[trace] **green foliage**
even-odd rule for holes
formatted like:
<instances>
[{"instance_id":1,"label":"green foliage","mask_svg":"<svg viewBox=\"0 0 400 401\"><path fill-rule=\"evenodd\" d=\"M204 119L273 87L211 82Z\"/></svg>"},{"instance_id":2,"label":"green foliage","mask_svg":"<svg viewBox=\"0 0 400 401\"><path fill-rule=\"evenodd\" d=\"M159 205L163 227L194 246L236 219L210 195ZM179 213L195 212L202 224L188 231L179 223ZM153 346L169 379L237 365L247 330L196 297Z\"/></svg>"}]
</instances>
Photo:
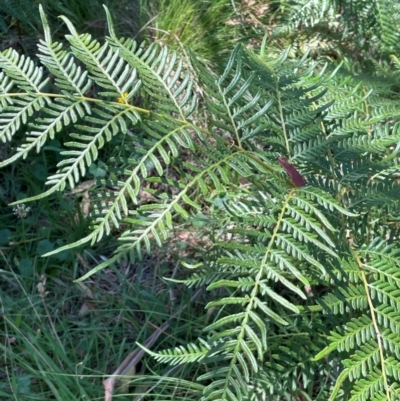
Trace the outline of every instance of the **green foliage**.
<instances>
[{"instance_id":1,"label":"green foliage","mask_svg":"<svg viewBox=\"0 0 400 401\"><path fill-rule=\"evenodd\" d=\"M79 30L87 30L96 37L104 37L106 26L102 5L104 2L110 8L118 23L116 25L120 33L131 35L138 35L140 28L140 0L109 0L105 2L98 0L84 0L86 1L72 0L0 0L0 36L2 40L1 50L8 47L20 49L31 54L35 53L37 40L42 34L42 26L38 6L42 6L47 16L50 25L55 33L56 37L62 40L67 31L64 26L59 23L59 15L66 15Z\"/></svg>"},{"instance_id":2,"label":"green foliage","mask_svg":"<svg viewBox=\"0 0 400 401\"><path fill-rule=\"evenodd\" d=\"M184 53L188 46L200 59L211 60L217 65L220 60L229 56L229 51L234 45L238 37L238 27L233 23L234 11L230 0L182 0L178 1L164 0L141 0L142 15L149 23L143 23L144 28L150 25L146 33L152 40L166 45L170 48L176 49L180 53Z\"/></svg>"},{"instance_id":3,"label":"green foliage","mask_svg":"<svg viewBox=\"0 0 400 401\"><path fill-rule=\"evenodd\" d=\"M279 53L263 44L259 53L236 46L221 75L204 66L193 53L185 60L164 46L142 44L116 35L107 10L109 35L102 44L87 34L79 35L69 19L62 17L69 30L68 46L53 41L45 15L40 11L46 37L39 43L39 64L11 49L0 53L1 138L5 143L17 143L0 166L10 165L44 150L49 141L59 137L63 140L62 159L47 180L48 190L15 203L38 201L59 191L71 190L98 169L102 157L109 159L101 167L106 173L97 175L100 192L91 205L89 234L77 241L45 254L49 255L79 246L93 245L111 233L120 240L113 256L81 279L127 257L134 261L166 244L178 228L202 230L205 250L197 249L181 263L193 271L192 277L180 280L189 287L206 285L210 293L208 321L197 341L149 354L162 362L203 366L195 378L203 384L201 400L284 399L295 396L321 400L398 400L400 311L399 292L399 173L400 109L395 76L386 64L388 73L373 80L351 74L341 67L314 62L308 53L298 60L290 47ZM388 29L389 8L376 0L374 9L383 11L372 20L373 35L383 43L379 51L395 46L394 36ZM315 2L315 7L291 8L288 14L310 18L310 27L336 6L336 2ZM278 162L284 155L308 182L300 187L286 173L292 168ZM50 244L42 242L41 253Z\"/></svg>"},{"instance_id":4,"label":"green foliage","mask_svg":"<svg viewBox=\"0 0 400 401\"><path fill-rule=\"evenodd\" d=\"M70 400L104 398L104 390L101 383L101 375L114 367L134 345L134 341L145 342L150 330L144 323L147 318L156 324L168 317L165 306L168 302L168 291L150 297L146 294L156 294L155 281L145 284L133 280L123 280L124 273L118 273L111 278L106 272L100 272L89 286L68 283L74 272L66 272L53 278L49 275L27 279L17 273L0 252L2 257L0 290L2 319L0 333L1 339L0 350L2 361L0 396L2 400L14 399L32 401L39 399ZM157 386L161 388L165 399L185 400L184 395L179 395L182 386L189 388L192 394L201 393L202 385L185 380L182 367L175 367L174 375L161 384L158 378L138 369L134 378L130 379L131 387L143 392L144 386ZM197 325L184 315L173 323L174 333L180 330L190 333L196 330ZM167 373L171 367L159 364L156 370L162 374ZM154 273L143 263L141 267L146 275ZM128 400L133 397L118 395L114 399ZM166 267L160 267L162 275ZM182 297L182 305L188 300ZM148 292L142 291L145 286ZM183 384L176 383L181 379Z\"/></svg>"},{"instance_id":5,"label":"green foliage","mask_svg":"<svg viewBox=\"0 0 400 401\"><path fill-rule=\"evenodd\" d=\"M398 53L400 34L397 28L400 24L400 4L394 0L350 0L346 1L334 0L318 0L314 1L300 0L293 1L272 1L270 6L274 9L276 26L271 36L273 41L283 42L287 45L292 43L295 48L303 52L307 49L312 49L313 53L317 55L345 61L347 67L352 70L358 70L362 67L369 66L377 61L384 62L389 54L393 52Z\"/></svg>"},{"instance_id":6,"label":"green foliage","mask_svg":"<svg viewBox=\"0 0 400 401\"><path fill-rule=\"evenodd\" d=\"M41 21L38 14L37 8L32 1L26 0L17 1L13 0L5 0L1 2L1 8L0 27L1 31L6 32L8 29L7 19L12 18L26 25L32 29L36 25Z\"/></svg>"}]
</instances>

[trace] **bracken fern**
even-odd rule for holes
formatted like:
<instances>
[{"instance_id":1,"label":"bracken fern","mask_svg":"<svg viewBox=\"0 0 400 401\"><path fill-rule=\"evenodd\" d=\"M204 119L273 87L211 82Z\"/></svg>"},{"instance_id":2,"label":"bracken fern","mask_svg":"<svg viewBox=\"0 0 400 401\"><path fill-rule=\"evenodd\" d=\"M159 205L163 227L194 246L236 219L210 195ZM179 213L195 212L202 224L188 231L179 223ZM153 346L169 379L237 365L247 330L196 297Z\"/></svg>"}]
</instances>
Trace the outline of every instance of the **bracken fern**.
<instances>
[{"instance_id":1,"label":"bracken fern","mask_svg":"<svg viewBox=\"0 0 400 401\"><path fill-rule=\"evenodd\" d=\"M386 95L394 81L372 81L350 75L343 70L311 61L307 54L300 60L290 58L290 48L276 57L269 55L264 42L259 54L236 46L221 76L213 72L192 56L186 61L164 47L141 44L116 36L107 10L110 35L103 45L86 34L78 34L69 19L62 17L69 29L68 46L53 42L46 19L41 10L45 36L38 46L41 65L11 49L0 54L0 136L4 142L15 142L14 135L24 133L24 139L9 158L0 163L1 167L42 150L48 141L67 131L68 139L56 172L47 179L48 190L23 202L38 200L55 192L75 188L107 143L120 138L120 147L108 162L108 175L102 183L104 188L90 215L91 229L87 236L56 251L95 243L118 228L120 244L112 258L87 274L82 280L100 269L128 256L133 260L165 243L178 225L189 225L200 211L208 223L204 233L208 253L200 263L184 263L195 271L184 283L189 286L207 286L213 298L207 306L215 315L196 342L161 352L147 351L160 361L172 364L197 363L205 368L197 379L204 383L202 400L236 400L287 399L292 393L308 399L397 400L400 369L400 291L398 202L400 191L396 178L400 171L397 159L400 137L398 96L394 91ZM277 158L285 156L307 182L298 186L283 170ZM143 203L141 190L145 187L152 196ZM205 109L207 121L203 122L199 108Z\"/></svg>"}]
</instances>

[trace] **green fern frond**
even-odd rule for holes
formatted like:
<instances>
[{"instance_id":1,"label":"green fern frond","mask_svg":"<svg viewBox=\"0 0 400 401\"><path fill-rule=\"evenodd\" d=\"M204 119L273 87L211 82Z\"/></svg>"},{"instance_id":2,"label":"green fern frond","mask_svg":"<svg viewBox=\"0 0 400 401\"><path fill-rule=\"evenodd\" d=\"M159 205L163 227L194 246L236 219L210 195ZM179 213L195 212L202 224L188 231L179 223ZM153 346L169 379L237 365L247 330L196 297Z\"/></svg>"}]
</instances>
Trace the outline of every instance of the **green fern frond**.
<instances>
[{"instance_id":1,"label":"green fern frond","mask_svg":"<svg viewBox=\"0 0 400 401\"><path fill-rule=\"evenodd\" d=\"M106 42L102 47L99 42L91 39L91 35L79 35L70 21L65 17L61 17L68 27L71 33L67 38L71 44L71 48L74 55L85 64L91 78L95 82L102 88L106 90L105 92L99 92L99 95L115 99L123 99L126 103L136 92L140 84L136 77L135 71L119 57L118 53L113 51Z\"/></svg>"},{"instance_id":2,"label":"green fern frond","mask_svg":"<svg viewBox=\"0 0 400 401\"><path fill-rule=\"evenodd\" d=\"M15 49L9 49L0 53L0 67L21 91L25 91L32 94L39 94L41 93L40 89L46 85L49 79L42 80L43 76L43 69L36 66L33 60L26 56L20 55Z\"/></svg>"},{"instance_id":3,"label":"green fern frond","mask_svg":"<svg viewBox=\"0 0 400 401\"><path fill-rule=\"evenodd\" d=\"M170 350L163 350L162 352L158 353L152 351L143 346L139 346L143 349L150 355L151 355L159 362L163 363L167 363L171 365L175 365L185 363L190 363L199 362L206 357L209 352L209 348L208 345L205 341L201 341L201 347L193 343L188 344L185 346L176 347Z\"/></svg>"},{"instance_id":4,"label":"green fern frond","mask_svg":"<svg viewBox=\"0 0 400 401\"><path fill-rule=\"evenodd\" d=\"M161 48L155 44L151 44L146 50L142 47L138 47L136 42L131 39L120 39L116 36L109 11L105 7L110 32L110 36L107 40L112 49L117 53L130 65L137 70L145 91L153 100L152 104L156 110L161 110L166 113L177 113L183 122L192 113L196 104L196 97L193 90L193 82L188 71L184 69L184 64L174 51L171 55L166 47Z\"/></svg>"},{"instance_id":5,"label":"green fern frond","mask_svg":"<svg viewBox=\"0 0 400 401\"><path fill-rule=\"evenodd\" d=\"M75 63L73 57L68 51L64 49L62 44L52 41L50 29L45 15L41 6L40 9L40 13L44 30L45 41L41 40L38 46L40 52L38 56L43 65L45 65L55 77L55 82L58 87L70 94L81 97L84 97L85 92L89 89L92 83L87 77L87 71L82 71L82 68Z\"/></svg>"},{"instance_id":6,"label":"green fern frond","mask_svg":"<svg viewBox=\"0 0 400 401\"><path fill-rule=\"evenodd\" d=\"M380 0L375 0L375 6L376 12L374 13L377 23L377 29L383 44L390 48L396 47L400 38L399 32L393 29L394 24L398 23L400 19L399 15L400 11L400 8L398 4L387 2Z\"/></svg>"},{"instance_id":7,"label":"green fern frond","mask_svg":"<svg viewBox=\"0 0 400 401\"><path fill-rule=\"evenodd\" d=\"M6 105L2 110L3 112L0 121L0 136L3 142L7 141L11 141L14 135L21 127L25 125L29 117L31 117L34 113L40 110L50 103L48 99L44 96L32 96L28 94L26 96L19 98L10 98L8 95L7 98L11 105ZM12 162L21 156L17 154L8 160L2 161L0 164L0 168Z\"/></svg>"},{"instance_id":8,"label":"green fern frond","mask_svg":"<svg viewBox=\"0 0 400 401\"><path fill-rule=\"evenodd\" d=\"M4 113L0 122L0 138L4 141L11 141L13 136L27 121L34 113L42 109L45 105L50 103L50 97L46 94L40 91L47 83L48 79L42 80L43 76L43 72L42 68L35 66L34 62L28 57L19 55L15 50L9 49L0 53L0 67L4 81L2 84L1 104L4 106L2 110ZM3 161L0 166L8 165L9 161ZM19 156L15 156L11 161L15 160ZM17 92L9 93L10 89Z\"/></svg>"}]
</instances>

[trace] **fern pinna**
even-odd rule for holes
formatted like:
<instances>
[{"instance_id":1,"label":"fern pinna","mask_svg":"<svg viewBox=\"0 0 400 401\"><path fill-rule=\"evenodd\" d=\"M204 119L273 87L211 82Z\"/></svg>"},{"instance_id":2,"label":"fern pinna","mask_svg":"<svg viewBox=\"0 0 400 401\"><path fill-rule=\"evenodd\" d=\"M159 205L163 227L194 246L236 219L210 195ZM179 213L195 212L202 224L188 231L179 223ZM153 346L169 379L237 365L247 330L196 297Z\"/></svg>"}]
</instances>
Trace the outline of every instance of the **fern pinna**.
<instances>
[{"instance_id":1,"label":"fern pinna","mask_svg":"<svg viewBox=\"0 0 400 401\"><path fill-rule=\"evenodd\" d=\"M70 31L69 47L53 42L45 16L41 13L45 35L39 46L40 65L10 49L0 54L1 118L0 134L3 142L15 142L14 136L25 134L21 143L0 166L5 166L40 150L61 132L69 134L56 172L47 179L48 190L23 202L36 200L77 185L107 143L120 137L120 145L110 157L103 194L91 210L91 229L86 237L48 254L98 241L120 226L120 244L112 258L87 274L83 279L124 257L140 258L155 245L163 246L177 225L190 225L196 213L201 212L209 224L204 234L208 247L201 260L192 260L193 275L182 281L189 286L206 286L212 299L207 306L215 316L195 343L169 350L148 352L158 360L172 364L198 364L204 368L196 379L203 384L201 400L235 400L288 399L290 393L305 399L398 400L399 354L398 341L399 331L398 200L399 194L397 153L400 136L397 99L383 94L378 84L349 76L344 70L312 62L307 54L299 60L290 57L290 48L273 57L264 42L259 54L237 46L220 75L198 61L193 54L187 61L165 47L138 45L131 39L117 38L107 11L110 34L102 45L86 34L79 35L69 20L62 16ZM152 200L141 204L141 191L145 184Z\"/></svg>"}]
</instances>

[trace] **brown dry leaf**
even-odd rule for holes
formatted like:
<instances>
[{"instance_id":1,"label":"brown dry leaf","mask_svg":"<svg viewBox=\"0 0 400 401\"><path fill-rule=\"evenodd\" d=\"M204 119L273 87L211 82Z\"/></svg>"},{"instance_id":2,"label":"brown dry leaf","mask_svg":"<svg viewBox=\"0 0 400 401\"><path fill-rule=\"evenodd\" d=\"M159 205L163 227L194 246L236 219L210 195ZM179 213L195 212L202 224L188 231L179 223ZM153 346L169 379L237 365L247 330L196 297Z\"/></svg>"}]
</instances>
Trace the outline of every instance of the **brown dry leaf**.
<instances>
[{"instance_id":1,"label":"brown dry leaf","mask_svg":"<svg viewBox=\"0 0 400 401\"><path fill-rule=\"evenodd\" d=\"M84 302L81 307L78 313L78 316L83 316L87 315L90 311L90 309L87 303L88 302Z\"/></svg>"},{"instance_id":2,"label":"brown dry leaf","mask_svg":"<svg viewBox=\"0 0 400 401\"><path fill-rule=\"evenodd\" d=\"M192 247L199 246L199 244L197 240L196 239L195 233L186 231L187 232L181 232L174 238L178 240L178 241L185 242L187 246Z\"/></svg>"},{"instance_id":3,"label":"brown dry leaf","mask_svg":"<svg viewBox=\"0 0 400 401\"><path fill-rule=\"evenodd\" d=\"M86 191L90 188L95 184L96 180L88 180L81 183L71 190L70 195L72 195Z\"/></svg>"},{"instance_id":4,"label":"brown dry leaf","mask_svg":"<svg viewBox=\"0 0 400 401\"><path fill-rule=\"evenodd\" d=\"M244 22L248 24L261 24L259 19L266 15L270 7L269 5L264 2L258 2L254 0L243 0L237 5L238 13L240 16L241 21L236 17L225 22L228 25L237 25Z\"/></svg>"},{"instance_id":5,"label":"brown dry leaf","mask_svg":"<svg viewBox=\"0 0 400 401\"><path fill-rule=\"evenodd\" d=\"M40 294L41 298L45 298L48 294L50 292L46 291L46 281L47 279L45 275L41 275L40 280L41 280L37 285L37 289Z\"/></svg>"},{"instance_id":6,"label":"brown dry leaf","mask_svg":"<svg viewBox=\"0 0 400 401\"><path fill-rule=\"evenodd\" d=\"M90 210L90 197L89 192L85 192L80 203L80 207L83 217L86 218L88 217ZM79 215L77 212L74 217L75 222L79 222Z\"/></svg>"},{"instance_id":7,"label":"brown dry leaf","mask_svg":"<svg viewBox=\"0 0 400 401\"><path fill-rule=\"evenodd\" d=\"M90 266L87 260L82 255L78 254L76 254L77 258L81 264L84 268L89 269L90 267Z\"/></svg>"},{"instance_id":8,"label":"brown dry leaf","mask_svg":"<svg viewBox=\"0 0 400 401\"><path fill-rule=\"evenodd\" d=\"M305 287L304 285L304 289L308 297L310 298L314 297L314 294L311 286L307 285Z\"/></svg>"},{"instance_id":9,"label":"brown dry leaf","mask_svg":"<svg viewBox=\"0 0 400 401\"><path fill-rule=\"evenodd\" d=\"M92 312L96 315L100 314L99 313L93 305L88 301L84 301L78 313L78 316L84 316Z\"/></svg>"},{"instance_id":10,"label":"brown dry leaf","mask_svg":"<svg viewBox=\"0 0 400 401\"><path fill-rule=\"evenodd\" d=\"M150 193L143 189L140 189L138 194L141 199L142 203L144 202L142 201L153 201L157 199Z\"/></svg>"},{"instance_id":11,"label":"brown dry leaf","mask_svg":"<svg viewBox=\"0 0 400 401\"><path fill-rule=\"evenodd\" d=\"M85 21L85 24L90 27L95 28L106 29L107 25L107 22L104 20L97 20L95 21Z\"/></svg>"},{"instance_id":12,"label":"brown dry leaf","mask_svg":"<svg viewBox=\"0 0 400 401\"><path fill-rule=\"evenodd\" d=\"M145 354L145 352L142 348L138 348L128 354L128 355L114 373L109 377L103 381L103 385L105 390L105 401L112 401L113 394L117 383L119 383L123 391L127 392L129 384L128 378L135 374L137 365ZM169 328L169 322L167 321L150 336L144 344L145 348L150 349L157 340L162 333ZM178 314L172 315L174 316Z\"/></svg>"},{"instance_id":13,"label":"brown dry leaf","mask_svg":"<svg viewBox=\"0 0 400 401\"><path fill-rule=\"evenodd\" d=\"M83 283L81 282L77 282L79 283L76 283L79 288L83 293L85 298L94 299L94 295L92 291Z\"/></svg>"},{"instance_id":14,"label":"brown dry leaf","mask_svg":"<svg viewBox=\"0 0 400 401\"><path fill-rule=\"evenodd\" d=\"M16 342L16 338L14 337L8 337L7 340L8 345L11 345L15 343Z\"/></svg>"},{"instance_id":15,"label":"brown dry leaf","mask_svg":"<svg viewBox=\"0 0 400 401\"><path fill-rule=\"evenodd\" d=\"M90 209L90 199L89 192L85 192L83 196L83 198L80 204L81 209L84 216L84 217L88 217Z\"/></svg>"}]
</instances>

